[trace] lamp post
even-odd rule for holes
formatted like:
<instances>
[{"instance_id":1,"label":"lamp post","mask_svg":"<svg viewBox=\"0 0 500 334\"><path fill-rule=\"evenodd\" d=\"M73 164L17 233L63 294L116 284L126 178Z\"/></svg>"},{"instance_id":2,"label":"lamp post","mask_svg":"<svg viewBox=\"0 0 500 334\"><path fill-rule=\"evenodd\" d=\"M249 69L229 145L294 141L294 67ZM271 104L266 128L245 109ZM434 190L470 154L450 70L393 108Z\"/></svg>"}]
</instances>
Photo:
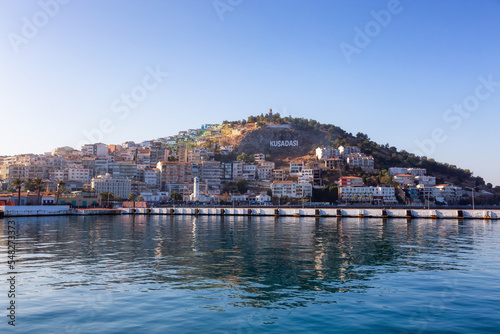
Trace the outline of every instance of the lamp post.
<instances>
[{"instance_id":1,"label":"lamp post","mask_svg":"<svg viewBox=\"0 0 500 334\"><path fill-rule=\"evenodd\" d=\"M475 210L475 206L474 193L474 188L470 188L472 189L472 201L473 211Z\"/></svg>"},{"instance_id":2,"label":"lamp post","mask_svg":"<svg viewBox=\"0 0 500 334\"><path fill-rule=\"evenodd\" d=\"M475 205L474 190L475 192L474 188L470 187L464 187L467 189L471 189L472 193L472 205L474 211L475 209Z\"/></svg>"}]
</instances>

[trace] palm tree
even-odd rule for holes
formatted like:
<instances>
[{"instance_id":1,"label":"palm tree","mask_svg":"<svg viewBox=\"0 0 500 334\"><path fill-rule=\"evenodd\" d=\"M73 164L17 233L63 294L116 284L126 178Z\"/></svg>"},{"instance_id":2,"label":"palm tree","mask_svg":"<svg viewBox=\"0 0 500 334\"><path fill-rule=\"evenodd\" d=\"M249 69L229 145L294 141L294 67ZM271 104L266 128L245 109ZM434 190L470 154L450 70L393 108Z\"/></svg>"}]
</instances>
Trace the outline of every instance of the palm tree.
<instances>
[{"instance_id":1,"label":"palm tree","mask_svg":"<svg viewBox=\"0 0 500 334\"><path fill-rule=\"evenodd\" d=\"M42 179L38 178L37 178L33 180L33 183L38 192L37 197L37 205L40 205L40 194L44 183Z\"/></svg>"},{"instance_id":2,"label":"palm tree","mask_svg":"<svg viewBox=\"0 0 500 334\"><path fill-rule=\"evenodd\" d=\"M64 190L65 182L62 180L58 180L57 183L57 187L56 202L56 206L59 202L59 199L61 191Z\"/></svg>"},{"instance_id":3,"label":"palm tree","mask_svg":"<svg viewBox=\"0 0 500 334\"><path fill-rule=\"evenodd\" d=\"M17 178L13 181L12 181L11 185L17 188L18 192L18 200L17 205L20 205L21 189L24 182L24 180L20 178Z\"/></svg>"}]
</instances>

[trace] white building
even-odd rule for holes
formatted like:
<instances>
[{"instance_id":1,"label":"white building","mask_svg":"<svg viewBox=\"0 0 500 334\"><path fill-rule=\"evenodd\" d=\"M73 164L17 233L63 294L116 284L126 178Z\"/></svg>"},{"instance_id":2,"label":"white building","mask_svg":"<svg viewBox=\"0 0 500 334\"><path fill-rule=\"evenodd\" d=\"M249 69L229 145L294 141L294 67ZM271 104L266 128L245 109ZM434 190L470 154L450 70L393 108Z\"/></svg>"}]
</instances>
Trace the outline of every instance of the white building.
<instances>
[{"instance_id":1,"label":"white building","mask_svg":"<svg viewBox=\"0 0 500 334\"><path fill-rule=\"evenodd\" d=\"M352 168L358 166L364 171L372 171L374 168L374 158L371 156L367 156L363 154L359 153L352 153L347 156L347 163L351 169Z\"/></svg>"},{"instance_id":2,"label":"white building","mask_svg":"<svg viewBox=\"0 0 500 334\"><path fill-rule=\"evenodd\" d=\"M425 176L426 174L426 169L420 168L408 168L407 174L408 174L416 176Z\"/></svg>"},{"instance_id":3,"label":"white building","mask_svg":"<svg viewBox=\"0 0 500 334\"><path fill-rule=\"evenodd\" d=\"M57 181L67 181L69 173L68 174L68 169L56 169L49 172L50 178L50 180Z\"/></svg>"},{"instance_id":4,"label":"white building","mask_svg":"<svg viewBox=\"0 0 500 334\"><path fill-rule=\"evenodd\" d=\"M304 167L304 163L302 162L294 162L290 163L290 170L289 175L300 176L302 175L302 170Z\"/></svg>"},{"instance_id":5,"label":"white building","mask_svg":"<svg viewBox=\"0 0 500 334\"><path fill-rule=\"evenodd\" d=\"M436 177L428 176L417 176L416 175L415 180L417 180L420 185L435 186L436 184Z\"/></svg>"},{"instance_id":6,"label":"white building","mask_svg":"<svg viewBox=\"0 0 500 334\"><path fill-rule=\"evenodd\" d=\"M234 161L233 164L233 180L236 180L243 177L243 166L245 165L244 161Z\"/></svg>"},{"instance_id":7,"label":"white building","mask_svg":"<svg viewBox=\"0 0 500 334\"><path fill-rule=\"evenodd\" d=\"M255 162L260 163L260 162L264 162L265 160L265 154L261 153L256 153L258 154L254 154L254 158Z\"/></svg>"},{"instance_id":8,"label":"white building","mask_svg":"<svg viewBox=\"0 0 500 334\"><path fill-rule=\"evenodd\" d=\"M348 155L354 153L361 153L361 149L359 147L353 146L340 146L338 149L341 156L345 158Z\"/></svg>"},{"instance_id":9,"label":"white building","mask_svg":"<svg viewBox=\"0 0 500 334\"><path fill-rule=\"evenodd\" d=\"M312 195L312 183L298 183L291 181L276 181L271 184L271 190L273 195L278 197L287 196L291 198L304 198Z\"/></svg>"},{"instance_id":10,"label":"white building","mask_svg":"<svg viewBox=\"0 0 500 334\"><path fill-rule=\"evenodd\" d=\"M340 152L339 150L332 147L320 147L316 148L316 156L318 159L323 161L328 159L332 159L339 158L340 156Z\"/></svg>"},{"instance_id":11,"label":"white building","mask_svg":"<svg viewBox=\"0 0 500 334\"><path fill-rule=\"evenodd\" d=\"M103 192L109 192L114 194L114 196L119 196L123 199L126 199L131 192L131 185L132 181L129 179L122 179L114 178L109 174L103 176L101 175L96 178L92 178L91 183L91 187L99 194Z\"/></svg>"},{"instance_id":12,"label":"white building","mask_svg":"<svg viewBox=\"0 0 500 334\"><path fill-rule=\"evenodd\" d=\"M151 187L159 189L161 185L160 181L161 179L161 173L159 169L155 168L146 168L144 171L144 182Z\"/></svg>"},{"instance_id":13,"label":"white building","mask_svg":"<svg viewBox=\"0 0 500 334\"><path fill-rule=\"evenodd\" d=\"M301 183L308 183L313 182L314 175L313 170L314 169L305 169L305 167L302 171L302 175L298 177L298 182Z\"/></svg>"},{"instance_id":14,"label":"white building","mask_svg":"<svg viewBox=\"0 0 500 334\"><path fill-rule=\"evenodd\" d=\"M286 196L295 198L296 196L296 188L297 184L295 182L291 181L274 181L271 185L271 189L273 197L274 196L281 197Z\"/></svg>"},{"instance_id":15,"label":"white building","mask_svg":"<svg viewBox=\"0 0 500 334\"><path fill-rule=\"evenodd\" d=\"M388 171L391 176L397 175L400 174L407 174L417 176L425 176L426 174L426 169L420 168L397 167L390 167Z\"/></svg>"},{"instance_id":16,"label":"white building","mask_svg":"<svg viewBox=\"0 0 500 334\"><path fill-rule=\"evenodd\" d=\"M300 180L297 184L296 189L296 198L304 198L312 196L312 183L306 182L300 182Z\"/></svg>"},{"instance_id":17,"label":"white building","mask_svg":"<svg viewBox=\"0 0 500 334\"><path fill-rule=\"evenodd\" d=\"M403 174L408 174L408 168L402 167L390 167L388 170L389 174L392 176Z\"/></svg>"},{"instance_id":18,"label":"white building","mask_svg":"<svg viewBox=\"0 0 500 334\"><path fill-rule=\"evenodd\" d=\"M434 188L433 194L437 201L440 197L441 198L448 202L455 202L459 200L463 195L463 190L461 187L455 186L448 184L442 184L434 187Z\"/></svg>"},{"instance_id":19,"label":"white building","mask_svg":"<svg viewBox=\"0 0 500 334\"><path fill-rule=\"evenodd\" d=\"M397 200L395 196L395 187L339 187L339 201L345 202L372 203L370 202L385 204L398 204Z\"/></svg>"},{"instance_id":20,"label":"white building","mask_svg":"<svg viewBox=\"0 0 500 334\"><path fill-rule=\"evenodd\" d=\"M108 146L105 144L101 143L97 143L95 144L87 144L81 147L81 149L80 149L83 154L99 156L100 157L107 157L108 155Z\"/></svg>"},{"instance_id":21,"label":"white building","mask_svg":"<svg viewBox=\"0 0 500 334\"><path fill-rule=\"evenodd\" d=\"M402 186L413 185L415 182L415 177L414 175L406 174L399 174L393 176L393 180Z\"/></svg>"},{"instance_id":22,"label":"white building","mask_svg":"<svg viewBox=\"0 0 500 334\"><path fill-rule=\"evenodd\" d=\"M252 181L256 179L257 173L257 165L251 164L247 164L243 166L243 178L244 178L248 181Z\"/></svg>"},{"instance_id":23,"label":"white building","mask_svg":"<svg viewBox=\"0 0 500 334\"><path fill-rule=\"evenodd\" d=\"M84 183L89 183L92 177L92 170L90 169L79 167L68 168L68 180L72 181L76 181Z\"/></svg>"}]
</instances>

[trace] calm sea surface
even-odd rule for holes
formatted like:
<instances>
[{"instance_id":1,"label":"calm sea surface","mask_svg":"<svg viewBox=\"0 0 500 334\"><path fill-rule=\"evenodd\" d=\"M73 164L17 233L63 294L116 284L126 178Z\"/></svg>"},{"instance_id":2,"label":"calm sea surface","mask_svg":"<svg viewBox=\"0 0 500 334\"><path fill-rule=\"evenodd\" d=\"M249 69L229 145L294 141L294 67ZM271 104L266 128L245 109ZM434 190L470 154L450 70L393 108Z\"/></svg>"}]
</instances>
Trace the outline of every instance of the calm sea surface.
<instances>
[{"instance_id":1,"label":"calm sea surface","mask_svg":"<svg viewBox=\"0 0 500 334\"><path fill-rule=\"evenodd\" d=\"M475 220L430 220L327 218L220 217L162 216L98 216L82 217L15 218L18 237L16 273L16 327L7 325L8 289L7 219L0 220L0 322L0 333L189 333L320 333L324 332L411 333L499 333L500 326L500 222Z\"/></svg>"}]
</instances>

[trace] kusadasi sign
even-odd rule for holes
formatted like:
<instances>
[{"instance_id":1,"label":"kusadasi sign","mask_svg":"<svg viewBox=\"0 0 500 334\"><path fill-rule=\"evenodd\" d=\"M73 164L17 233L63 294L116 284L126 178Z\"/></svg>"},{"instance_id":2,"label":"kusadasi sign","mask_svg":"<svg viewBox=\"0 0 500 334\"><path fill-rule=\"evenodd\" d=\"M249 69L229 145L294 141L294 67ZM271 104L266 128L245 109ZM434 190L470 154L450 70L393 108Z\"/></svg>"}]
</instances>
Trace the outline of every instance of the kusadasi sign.
<instances>
[{"instance_id":1,"label":"kusadasi sign","mask_svg":"<svg viewBox=\"0 0 500 334\"><path fill-rule=\"evenodd\" d=\"M273 147L297 147L299 144L298 140L282 140L280 141L270 141L270 146Z\"/></svg>"}]
</instances>

